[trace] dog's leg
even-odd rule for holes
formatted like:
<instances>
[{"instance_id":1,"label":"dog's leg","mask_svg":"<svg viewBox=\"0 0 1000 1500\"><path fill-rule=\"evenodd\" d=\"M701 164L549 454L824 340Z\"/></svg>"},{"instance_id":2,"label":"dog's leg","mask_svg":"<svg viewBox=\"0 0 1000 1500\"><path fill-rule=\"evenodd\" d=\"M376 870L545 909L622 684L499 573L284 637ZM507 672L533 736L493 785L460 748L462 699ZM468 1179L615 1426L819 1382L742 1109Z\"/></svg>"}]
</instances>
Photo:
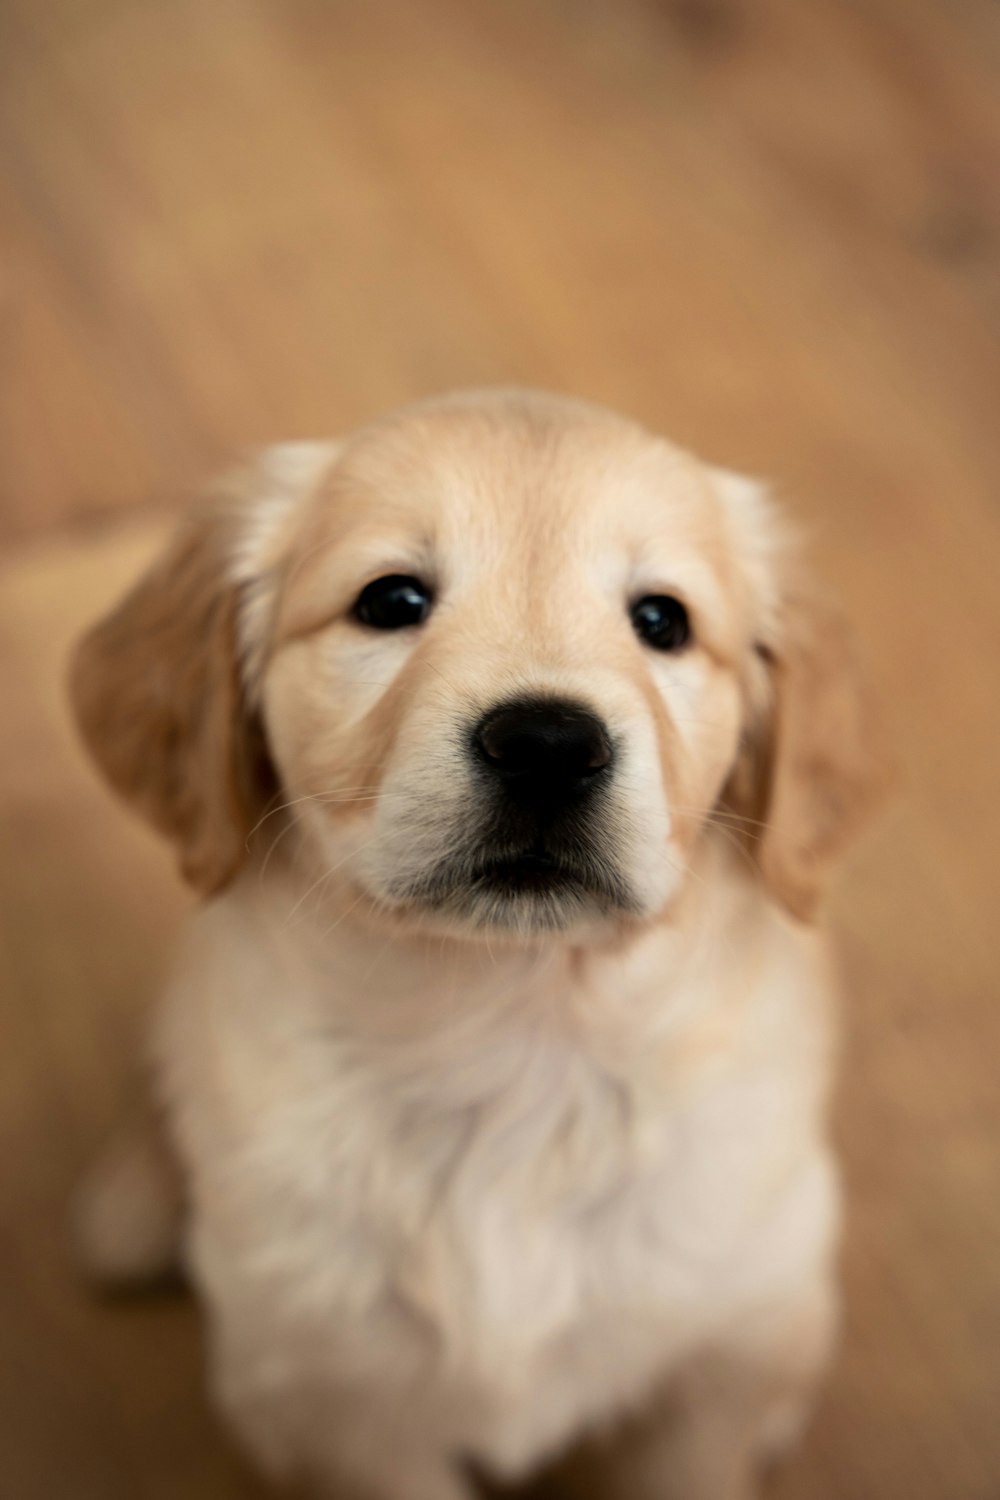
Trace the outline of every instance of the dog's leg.
<instances>
[{"instance_id":1,"label":"dog's leg","mask_svg":"<svg viewBox=\"0 0 1000 1500\"><path fill-rule=\"evenodd\" d=\"M589 1445L571 1458L563 1474L573 1495L620 1500L756 1500L760 1470L795 1441L811 1413L817 1386L828 1362L836 1321L836 1297L826 1276L803 1296L733 1326L732 1336L696 1356L681 1368L643 1415L606 1440Z\"/></svg>"},{"instance_id":2,"label":"dog's leg","mask_svg":"<svg viewBox=\"0 0 1000 1500\"><path fill-rule=\"evenodd\" d=\"M183 1220L182 1177L160 1117L151 1104L133 1112L81 1181L71 1206L71 1233L76 1256L85 1273L110 1290L137 1289L180 1273Z\"/></svg>"},{"instance_id":3,"label":"dog's leg","mask_svg":"<svg viewBox=\"0 0 1000 1500\"><path fill-rule=\"evenodd\" d=\"M424 1455L415 1455L404 1450L395 1452L385 1460L365 1466L364 1473L352 1465L335 1462L327 1465L310 1490L317 1500L473 1500L473 1492L454 1467L440 1460L430 1460Z\"/></svg>"},{"instance_id":4,"label":"dog's leg","mask_svg":"<svg viewBox=\"0 0 1000 1500\"><path fill-rule=\"evenodd\" d=\"M328 1363L342 1336L336 1324L293 1328L276 1323L257 1323L231 1308L231 1317L215 1321L211 1349L211 1389L214 1403L257 1468L278 1485L296 1485L318 1500L473 1500L473 1491L461 1463L453 1455L456 1446L452 1411L426 1382L396 1384L391 1356L386 1358L383 1379L370 1372L370 1382L361 1383ZM258 1299L258 1310L266 1309L267 1298Z\"/></svg>"},{"instance_id":5,"label":"dog's leg","mask_svg":"<svg viewBox=\"0 0 1000 1500\"><path fill-rule=\"evenodd\" d=\"M314 1392L306 1392L292 1422L283 1420L282 1413L262 1407L258 1414L230 1407L229 1414L250 1456L269 1478L280 1485L293 1483L314 1500L473 1500L474 1492L461 1468L429 1436L420 1442L405 1425L401 1431L398 1413L378 1411L378 1397L372 1396L371 1409L363 1413L339 1407L335 1397L317 1411Z\"/></svg>"}]
</instances>

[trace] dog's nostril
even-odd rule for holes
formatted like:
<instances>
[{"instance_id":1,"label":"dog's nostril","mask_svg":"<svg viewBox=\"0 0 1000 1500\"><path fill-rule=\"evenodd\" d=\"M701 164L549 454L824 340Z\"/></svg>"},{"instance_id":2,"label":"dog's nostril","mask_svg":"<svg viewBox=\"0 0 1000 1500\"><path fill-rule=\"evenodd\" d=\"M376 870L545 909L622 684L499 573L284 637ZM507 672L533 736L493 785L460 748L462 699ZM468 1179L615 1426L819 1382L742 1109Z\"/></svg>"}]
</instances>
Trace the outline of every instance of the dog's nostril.
<instances>
[{"instance_id":1,"label":"dog's nostril","mask_svg":"<svg viewBox=\"0 0 1000 1500\"><path fill-rule=\"evenodd\" d=\"M474 745L482 760L509 783L520 783L523 790L543 789L569 791L589 783L612 764L612 746L605 726L593 713L577 704L555 700L521 700L494 709L482 719L474 734Z\"/></svg>"}]
</instances>

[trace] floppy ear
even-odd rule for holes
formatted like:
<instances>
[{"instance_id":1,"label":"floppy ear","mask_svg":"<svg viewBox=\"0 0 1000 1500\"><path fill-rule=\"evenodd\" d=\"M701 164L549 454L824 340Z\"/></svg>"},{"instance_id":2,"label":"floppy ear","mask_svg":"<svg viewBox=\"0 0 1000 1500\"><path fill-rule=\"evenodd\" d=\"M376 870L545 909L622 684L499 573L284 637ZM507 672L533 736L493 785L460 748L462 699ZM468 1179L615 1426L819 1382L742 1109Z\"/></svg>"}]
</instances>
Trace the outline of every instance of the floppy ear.
<instances>
[{"instance_id":1,"label":"floppy ear","mask_svg":"<svg viewBox=\"0 0 1000 1500\"><path fill-rule=\"evenodd\" d=\"M79 645L71 665L70 692L83 738L112 787L178 845L182 875L202 894L217 892L230 881L244 858L246 839L275 785L261 726L247 705L238 659L237 622L240 586L235 580L233 550L239 535L238 515L231 505L210 510L188 522L168 550L109 617L98 623Z\"/></svg>"},{"instance_id":2,"label":"floppy ear","mask_svg":"<svg viewBox=\"0 0 1000 1500\"><path fill-rule=\"evenodd\" d=\"M799 595L788 598L780 608L774 642L757 647L770 678L770 703L752 732L725 794L729 806L756 823L749 841L767 887L793 915L808 922L814 915L832 866L882 798L889 782L889 763L875 707L855 661L850 634L840 614L830 606Z\"/></svg>"}]
</instances>

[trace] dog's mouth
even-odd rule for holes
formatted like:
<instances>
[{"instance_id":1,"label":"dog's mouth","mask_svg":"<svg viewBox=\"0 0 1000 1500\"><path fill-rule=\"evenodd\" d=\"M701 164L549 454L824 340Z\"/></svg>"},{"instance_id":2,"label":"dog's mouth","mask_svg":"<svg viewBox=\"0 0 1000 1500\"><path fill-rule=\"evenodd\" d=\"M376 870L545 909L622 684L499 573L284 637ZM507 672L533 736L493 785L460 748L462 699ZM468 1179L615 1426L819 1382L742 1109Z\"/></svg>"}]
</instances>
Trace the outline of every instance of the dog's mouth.
<instances>
[{"instance_id":1,"label":"dog's mouth","mask_svg":"<svg viewBox=\"0 0 1000 1500\"><path fill-rule=\"evenodd\" d=\"M542 851L534 851L511 857L487 859L474 869L468 880L469 889L478 888L508 895L554 892L580 883L580 872L555 856Z\"/></svg>"},{"instance_id":2,"label":"dog's mouth","mask_svg":"<svg viewBox=\"0 0 1000 1500\"><path fill-rule=\"evenodd\" d=\"M457 853L442 860L425 877L405 892L404 900L424 909L440 912L477 926L532 928L562 928L582 917L597 917L638 910L634 895L610 857L602 858L595 852L556 850L537 844L520 851Z\"/></svg>"}]
</instances>

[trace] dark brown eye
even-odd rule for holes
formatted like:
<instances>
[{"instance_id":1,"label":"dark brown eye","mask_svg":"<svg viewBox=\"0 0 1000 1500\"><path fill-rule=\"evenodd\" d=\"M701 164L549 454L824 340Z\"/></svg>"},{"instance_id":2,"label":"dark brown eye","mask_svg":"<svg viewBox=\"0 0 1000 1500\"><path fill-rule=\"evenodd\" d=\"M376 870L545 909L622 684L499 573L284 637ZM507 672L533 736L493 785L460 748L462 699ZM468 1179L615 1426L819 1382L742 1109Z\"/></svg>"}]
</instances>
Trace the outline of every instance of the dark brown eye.
<instances>
[{"instance_id":1,"label":"dark brown eye","mask_svg":"<svg viewBox=\"0 0 1000 1500\"><path fill-rule=\"evenodd\" d=\"M684 605L676 598L666 595L650 595L642 598L633 605L630 612L634 629L642 640L655 649L666 652L678 652L690 642L692 632L688 613Z\"/></svg>"},{"instance_id":2,"label":"dark brown eye","mask_svg":"<svg viewBox=\"0 0 1000 1500\"><path fill-rule=\"evenodd\" d=\"M371 628L386 631L394 631L423 623L430 611L433 601L430 589L417 578L406 575L390 575L374 580L363 589L355 603L352 613L356 620Z\"/></svg>"}]
</instances>

